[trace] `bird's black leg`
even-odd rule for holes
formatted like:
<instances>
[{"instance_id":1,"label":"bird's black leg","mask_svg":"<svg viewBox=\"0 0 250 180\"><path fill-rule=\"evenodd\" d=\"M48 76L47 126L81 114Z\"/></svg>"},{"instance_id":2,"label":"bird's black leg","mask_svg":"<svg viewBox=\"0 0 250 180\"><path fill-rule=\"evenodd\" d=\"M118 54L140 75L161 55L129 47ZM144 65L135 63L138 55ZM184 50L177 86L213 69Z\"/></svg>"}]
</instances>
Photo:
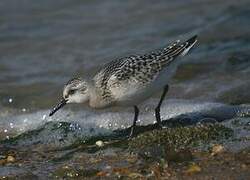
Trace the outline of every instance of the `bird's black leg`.
<instances>
[{"instance_id":1,"label":"bird's black leg","mask_svg":"<svg viewBox=\"0 0 250 180\"><path fill-rule=\"evenodd\" d=\"M164 88L164 89L159 102L156 108L155 109L155 115L157 123L159 127L162 127L161 121L160 110L161 105L164 99L166 94L168 91L168 86L167 84Z\"/></svg>"},{"instance_id":2,"label":"bird's black leg","mask_svg":"<svg viewBox=\"0 0 250 180\"><path fill-rule=\"evenodd\" d=\"M131 138L134 134L134 131L136 130L134 130L136 126L137 118L138 120L139 110L137 106L134 106L134 113L135 111L133 125L131 127L131 129L129 137Z\"/></svg>"}]
</instances>

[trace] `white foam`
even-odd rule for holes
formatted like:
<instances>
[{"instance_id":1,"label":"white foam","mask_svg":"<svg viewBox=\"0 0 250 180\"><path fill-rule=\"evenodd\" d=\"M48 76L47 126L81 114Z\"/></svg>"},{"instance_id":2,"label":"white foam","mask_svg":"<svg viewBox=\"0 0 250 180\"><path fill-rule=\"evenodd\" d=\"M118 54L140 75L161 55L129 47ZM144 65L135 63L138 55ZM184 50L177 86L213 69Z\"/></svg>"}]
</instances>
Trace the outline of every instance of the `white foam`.
<instances>
[{"instance_id":1,"label":"white foam","mask_svg":"<svg viewBox=\"0 0 250 180\"><path fill-rule=\"evenodd\" d=\"M0 129L9 131L14 131L18 134L22 133L26 131L35 129L40 126L50 121L59 121L76 123L85 128L101 129L103 128L112 130L120 128L125 128L131 126L133 119L134 113L132 107L127 109L120 109L116 111L112 111L112 109L110 109L99 111L94 111L82 109L81 111L77 111L75 112L67 110L61 110L51 117L48 117L49 110L30 113L25 113L17 115L9 116L3 118L0 123ZM168 100L163 103L161 110L162 119L167 119L175 117L179 115L184 114L195 112L201 112L205 113L211 111L211 109L218 109L223 108L228 110L225 111L216 111L217 115L220 112L224 114L218 116L222 116L226 113L233 110L232 106L227 106L223 104L216 103L202 102L196 102L181 100ZM154 109L157 104L158 100L152 100L147 101L144 105L140 106L140 111L139 120L138 124L145 125L154 123L155 119L154 114Z\"/></svg>"}]
</instances>

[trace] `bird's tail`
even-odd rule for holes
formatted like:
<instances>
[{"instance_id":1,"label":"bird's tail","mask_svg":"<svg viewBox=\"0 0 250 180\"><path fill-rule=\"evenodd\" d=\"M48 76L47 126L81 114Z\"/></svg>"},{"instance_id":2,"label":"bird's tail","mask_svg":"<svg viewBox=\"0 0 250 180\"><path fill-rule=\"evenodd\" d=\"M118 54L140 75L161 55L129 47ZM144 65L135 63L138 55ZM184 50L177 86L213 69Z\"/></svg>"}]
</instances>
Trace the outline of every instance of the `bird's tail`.
<instances>
[{"instance_id":1,"label":"bird's tail","mask_svg":"<svg viewBox=\"0 0 250 180\"><path fill-rule=\"evenodd\" d=\"M163 53L166 58L164 59L163 60L163 61L167 60L167 61L171 60L170 61L174 60L177 56L181 55L182 56L186 55L189 51L194 45L197 41L197 34L186 41L181 43L179 40L171 44L165 48L164 49Z\"/></svg>"},{"instance_id":2,"label":"bird's tail","mask_svg":"<svg viewBox=\"0 0 250 180\"><path fill-rule=\"evenodd\" d=\"M189 51L195 44L197 41L197 35L194 36L186 41L187 42L182 43L184 44L183 48L184 47L183 51L181 53L182 56L185 56Z\"/></svg>"},{"instance_id":3,"label":"bird's tail","mask_svg":"<svg viewBox=\"0 0 250 180\"><path fill-rule=\"evenodd\" d=\"M160 64L163 66L165 66L175 61L175 60L179 55L183 56L186 55L195 44L197 41L197 34L186 41L182 42L179 41L181 40L178 40L175 42L164 48L163 51L159 52L161 53L161 58L159 58Z\"/></svg>"}]
</instances>

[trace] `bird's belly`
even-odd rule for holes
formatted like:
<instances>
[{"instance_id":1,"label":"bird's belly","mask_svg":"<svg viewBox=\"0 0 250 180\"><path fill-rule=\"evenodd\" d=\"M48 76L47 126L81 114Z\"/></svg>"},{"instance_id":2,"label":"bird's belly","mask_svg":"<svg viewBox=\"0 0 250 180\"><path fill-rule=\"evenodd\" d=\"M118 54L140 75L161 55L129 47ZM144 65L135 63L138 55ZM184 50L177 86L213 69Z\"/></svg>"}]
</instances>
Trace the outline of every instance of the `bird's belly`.
<instances>
[{"instance_id":1,"label":"bird's belly","mask_svg":"<svg viewBox=\"0 0 250 180\"><path fill-rule=\"evenodd\" d=\"M144 86L137 86L127 87L125 91L124 89L121 93L120 98L117 99L116 104L122 106L128 106L135 105L139 104L149 98L154 94L162 90L163 88L167 83L166 80L163 84L163 81L155 81L157 82L153 82L153 83L143 87Z\"/></svg>"},{"instance_id":2,"label":"bird's belly","mask_svg":"<svg viewBox=\"0 0 250 180\"><path fill-rule=\"evenodd\" d=\"M151 96L152 96L152 95L154 91L153 91L154 89L145 88L136 90L133 90L131 87L130 91L134 91L132 92L127 91L123 93L125 94L119 98L116 102L117 105L122 106L129 106L136 105L142 102L147 99Z\"/></svg>"}]
</instances>

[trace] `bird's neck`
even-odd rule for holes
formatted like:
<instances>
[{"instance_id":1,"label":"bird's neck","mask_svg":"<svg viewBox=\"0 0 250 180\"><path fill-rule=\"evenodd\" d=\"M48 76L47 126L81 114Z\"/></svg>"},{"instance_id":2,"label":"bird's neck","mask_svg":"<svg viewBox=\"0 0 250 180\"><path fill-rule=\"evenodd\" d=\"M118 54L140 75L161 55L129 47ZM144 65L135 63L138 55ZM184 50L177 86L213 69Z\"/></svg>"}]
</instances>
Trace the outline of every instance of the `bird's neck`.
<instances>
[{"instance_id":1,"label":"bird's neck","mask_svg":"<svg viewBox=\"0 0 250 180\"><path fill-rule=\"evenodd\" d=\"M95 88L95 83L93 81L89 81L88 83L89 99L89 106L93 108L97 108L98 105L101 100L101 97L97 90L96 86Z\"/></svg>"},{"instance_id":2,"label":"bird's neck","mask_svg":"<svg viewBox=\"0 0 250 180\"><path fill-rule=\"evenodd\" d=\"M99 109L104 108L108 106L107 102L105 101L101 95L101 94L100 90L96 87L94 82L90 81L92 82L89 82L89 106L93 108Z\"/></svg>"}]
</instances>

